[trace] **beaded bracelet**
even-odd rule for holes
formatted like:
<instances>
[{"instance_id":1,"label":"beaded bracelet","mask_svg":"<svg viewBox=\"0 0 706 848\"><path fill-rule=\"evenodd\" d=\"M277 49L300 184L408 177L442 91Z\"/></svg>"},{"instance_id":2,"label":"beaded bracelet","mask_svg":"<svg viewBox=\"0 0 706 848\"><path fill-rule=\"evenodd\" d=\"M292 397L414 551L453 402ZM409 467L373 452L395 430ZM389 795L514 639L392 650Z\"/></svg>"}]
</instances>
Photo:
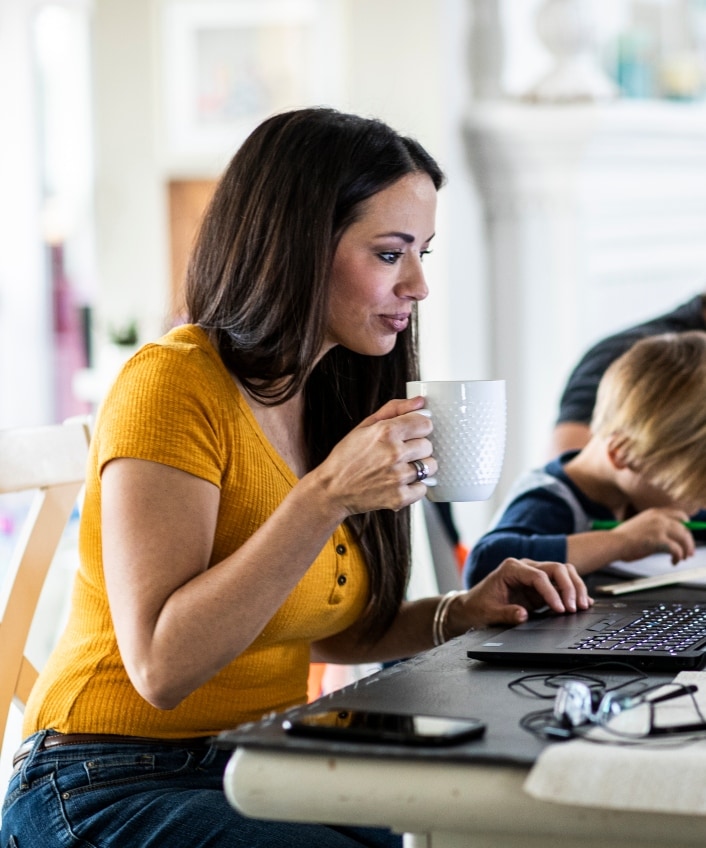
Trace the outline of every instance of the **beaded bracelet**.
<instances>
[{"instance_id":1,"label":"beaded bracelet","mask_svg":"<svg viewBox=\"0 0 706 848\"><path fill-rule=\"evenodd\" d=\"M452 590L442 596L437 605L434 615L432 626L433 643L436 648L441 645L447 640L445 634L445 628L450 606L455 597L462 593L460 590Z\"/></svg>"}]
</instances>

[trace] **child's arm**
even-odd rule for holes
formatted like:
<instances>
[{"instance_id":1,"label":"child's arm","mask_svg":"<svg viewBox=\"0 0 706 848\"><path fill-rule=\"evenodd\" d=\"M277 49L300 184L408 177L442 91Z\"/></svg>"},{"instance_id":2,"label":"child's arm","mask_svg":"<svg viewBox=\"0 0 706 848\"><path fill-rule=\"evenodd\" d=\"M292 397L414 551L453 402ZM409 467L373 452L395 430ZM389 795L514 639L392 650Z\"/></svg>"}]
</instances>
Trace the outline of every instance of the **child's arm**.
<instances>
[{"instance_id":1,"label":"child's arm","mask_svg":"<svg viewBox=\"0 0 706 848\"><path fill-rule=\"evenodd\" d=\"M476 584L500 565L506 558L528 559L537 562L568 562L566 554L566 536L528 536L518 533L504 532L492 532L482 537L471 549L464 571L464 582L467 588Z\"/></svg>"},{"instance_id":2,"label":"child's arm","mask_svg":"<svg viewBox=\"0 0 706 848\"><path fill-rule=\"evenodd\" d=\"M640 513L610 530L599 530L571 535L567 538L567 560L573 564L582 575L618 560L632 561L657 553L670 553L673 565L694 554L694 540L692 534L684 525L689 516L682 511L672 508L651 508Z\"/></svg>"},{"instance_id":3,"label":"child's arm","mask_svg":"<svg viewBox=\"0 0 706 848\"><path fill-rule=\"evenodd\" d=\"M552 561L567 562L567 534L573 531L575 525L572 510L564 500L541 488L528 492L511 502L493 528L486 533L473 545L465 564L463 575L464 584L467 588L473 586L495 569L508 557L531 559L538 562Z\"/></svg>"}]
</instances>

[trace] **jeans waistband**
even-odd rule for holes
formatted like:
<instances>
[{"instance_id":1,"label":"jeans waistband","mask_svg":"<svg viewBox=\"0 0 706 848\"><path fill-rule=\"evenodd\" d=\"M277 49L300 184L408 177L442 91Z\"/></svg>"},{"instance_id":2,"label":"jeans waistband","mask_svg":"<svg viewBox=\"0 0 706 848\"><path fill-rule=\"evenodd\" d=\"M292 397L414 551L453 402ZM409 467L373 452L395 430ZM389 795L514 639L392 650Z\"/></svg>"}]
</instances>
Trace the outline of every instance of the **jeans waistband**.
<instances>
[{"instance_id":1,"label":"jeans waistband","mask_svg":"<svg viewBox=\"0 0 706 848\"><path fill-rule=\"evenodd\" d=\"M91 734L75 733L73 734L47 734L36 747L37 751L47 750L55 747L90 744L94 743L158 745L197 751L207 750L215 738L211 736L184 738L159 738L109 734ZM35 749L36 739L27 739L18 749L13 758L13 768L17 767Z\"/></svg>"}]
</instances>

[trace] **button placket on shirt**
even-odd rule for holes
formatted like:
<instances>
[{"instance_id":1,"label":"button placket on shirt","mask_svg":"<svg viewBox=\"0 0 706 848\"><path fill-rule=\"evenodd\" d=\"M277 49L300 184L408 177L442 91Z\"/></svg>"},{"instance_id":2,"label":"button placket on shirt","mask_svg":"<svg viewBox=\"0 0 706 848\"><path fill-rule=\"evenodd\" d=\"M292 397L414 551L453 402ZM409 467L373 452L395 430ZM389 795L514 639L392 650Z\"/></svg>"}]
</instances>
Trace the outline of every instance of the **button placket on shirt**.
<instances>
[{"instance_id":1,"label":"button placket on shirt","mask_svg":"<svg viewBox=\"0 0 706 848\"><path fill-rule=\"evenodd\" d=\"M341 541L339 537L335 542L336 564L335 586L332 595L332 601L337 602L341 600L343 596L343 589L347 586L348 580L347 570L349 549L345 541Z\"/></svg>"}]
</instances>

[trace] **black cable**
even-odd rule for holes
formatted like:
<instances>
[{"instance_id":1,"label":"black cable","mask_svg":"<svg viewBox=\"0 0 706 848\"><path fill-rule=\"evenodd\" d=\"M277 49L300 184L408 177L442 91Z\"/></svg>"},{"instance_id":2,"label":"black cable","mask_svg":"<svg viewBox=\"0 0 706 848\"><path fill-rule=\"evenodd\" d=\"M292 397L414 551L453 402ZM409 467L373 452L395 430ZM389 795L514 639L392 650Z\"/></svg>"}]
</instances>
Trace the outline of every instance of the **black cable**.
<instances>
[{"instance_id":1,"label":"black cable","mask_svg":"<svg viewBox=\"0 0 706 848\"><path fill-rule=\"evenodd\" d=\"M627 663L615 661L607 661L600 663L566 669L556 672L542 672L524 675L508 683L508 688L515 693L525 697L545 699L553 699L563 683L572 680L578 680L587 684L593 691L603 694L607 691L616 691L622 687L648 679L648 674ZM608 690L606 681L587 672L606 667L616 667L620 670L629 671L632 677ZM546 687L554 691L546 694L539 692L529 684L539 681Z\"/></svg>"}]
</instances>

